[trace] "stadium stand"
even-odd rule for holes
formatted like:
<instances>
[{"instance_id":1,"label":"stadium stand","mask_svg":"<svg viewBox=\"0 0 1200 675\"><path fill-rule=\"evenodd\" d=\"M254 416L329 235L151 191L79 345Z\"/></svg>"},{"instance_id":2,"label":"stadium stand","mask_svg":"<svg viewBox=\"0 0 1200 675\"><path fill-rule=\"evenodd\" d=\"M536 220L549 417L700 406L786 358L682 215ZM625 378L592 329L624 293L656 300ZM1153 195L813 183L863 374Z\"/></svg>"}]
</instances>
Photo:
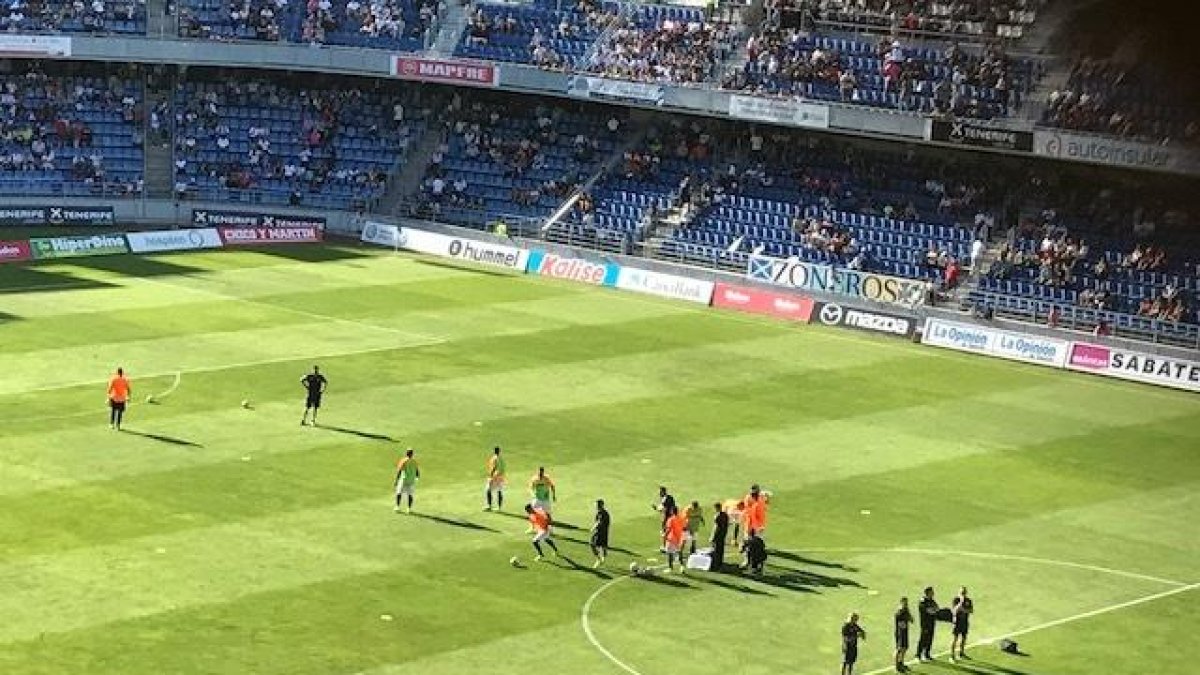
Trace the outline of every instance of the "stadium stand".
<instances>
[{"instance_id":1,"label":"stadium stand","mask_svg":"<svg viewBox=\"0 0 1200 675\"><path fill-rule=\"evenodd\" d=\"M143 185L142 113L143 87L138 71L132 67L108 68L101 65L29 61L19 61L0 77L0 192L7 195L134 196L141 193Z\"/></svg>"},{"instance_id":2,"label":"stadium stand","mask_svg":"<svg viewBox=\"0 0 1200 675\"><path fill-rule=\"evenodd\" d=\"M177 84L175 95L175 166L177 195L189 198L274 204L300 204L339 209L361 209L383 194L388 175L402 164L412 140L423 132L424 122L402 113L417 108L414 90L392 83L306 75L302 80L251 74L238 78L223 78L220 72L209 72Z\"/></svg>"},{"instance_id":3,"label":"stadium stand","mask_svg":"<svg viewBox=\"0 0 1200 675\"><path fill-rule=\"evenodd\" d=\"M982 37L1020 38L1036 20L1038 11L1044 3L1038 0L965 0L942 2L923 0L910 0L899 2L888 0L822 0L817 6L815 14L819 21L892 30L930 32Z\"/></svg>"},{"instance_id":4,"label":"stadium stand","mask_svg":"<svg viewBox=\"0 0 1200 675\"><path fill-rule=\"evenodd\" d=\"M510 97L479 95L468 103L451 102L444 115L444 141L431 158L422 186L419 210L456 223L482 227L499 216L515 220L546 217L599 168L603 160L613 152L627 117L625 111L573 104L543 102L536 106L515 108Z\"/></svg>"},{"instance_id":5,"label":"stadium stand","mask_svg":"<svg viewBox=\"0 0 1200 675\"><path fill-rule=\"evenodd\" d=\"M616 78L665 83L698 83L708 80L717 65L726 59L734 47L734 31L729 23L706 20L704 11L698 8L652 5L642 5L633 9L630 15L621 17L612 31L597 45L595 53L587 65L587 70Z\"/></svg>"},{"instance_id":6,"label":"stadium stand","mask_svg":"<svg viewBox=\"0 0 1200 675\"><path fill-rule=\"evenodd\" d=\"M183 0L180 7L179 30L182 37L230 40L282 41L351 46L415 52L424 48L427 34L437 21L437 3L429 0L310 0L305 3L290 3L284 0Z\"/></svg>"},{"instance_id":7,"label":"stadium stand","mask_svg":"<svg viewBox=\"0 0 1200 675\"><path fill-rule=\"evenodd\" d=\"M997 42L978 49L953 44L943 47L908 45L887 36L874 43L865 40L807 33L796 29L778 29L766 27L747 41L745 64L723 78L722 88L770 94L789 95L920 112L951 112L959 116L983 118L1005 116L1015 109L1040 75L1040 66L1034 61L1009 58Z\"/></svg>"},{"instance_id":8,"label":"stadium stand","mask_svg":"<svg viewBox=\"0 0 1200 675\"><path fill-rule=\"evenodd\" d=\"M0 12L0 30L7 33L28 32L99 33L145 34L147 25L145 0L99 0L68 2L64 0L8 0L6 14Z\"/></svg>"},{"instance_id":9,"label":"stadium stand","mask_svg":"<svg viewBox=\"0 0 1200 675\"><path fill-rule=\"evenodd\" d=\"M1066 85L1049 93L1042 121L1046 125L1076 130L1091 131L1158 142L1171 140L1200 141L1200 123L1192 108L1171 100L1176 87L1168 74L1142 66L1126 66L1107 60L1080 58L1073 63Z\"/></svg>"},{"instance_id":10,"label":"stadium stand","mask_svg":"<svg viewBox=\"0 0 1200 675\"><path fill-rule=\"evenodd\" d=\"M568 3L560 10L561 3L551 0L535 0L532 4L526 5L480 3L476 5L467 27L454 53L459 56L522 63L531 63L547 69L564 69L575 65L599 37L603 30L615 20L621 10L621 6L613 2L599 3L583 0L573 7Z\"/></svg>"}]
</instances>

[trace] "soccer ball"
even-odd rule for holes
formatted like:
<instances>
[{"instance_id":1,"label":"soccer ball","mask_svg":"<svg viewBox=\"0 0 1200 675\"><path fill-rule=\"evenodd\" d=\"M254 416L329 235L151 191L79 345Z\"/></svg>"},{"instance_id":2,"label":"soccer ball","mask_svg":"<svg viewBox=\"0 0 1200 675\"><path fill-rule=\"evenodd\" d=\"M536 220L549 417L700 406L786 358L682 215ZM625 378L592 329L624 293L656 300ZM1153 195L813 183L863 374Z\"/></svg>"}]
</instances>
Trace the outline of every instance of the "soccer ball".
<instances>
[{"instance_id":1,"label":"soccer ball","mask_svg":"<svg viewBox=\"0 0 1200 675\"><path fill-rule=\"evenodd\" d=\"M516 555L510 558L509 562L512 567L520 567L521 563L519 558Z\"/></svg>"},{"instance_id":2,"label":"soccer ball","mask_svg":"<svg viewBox=\"0 0 1200 675\"><path fill-rule=\"evenodd\" d=\"M631 562L629 566L629 570L631 574L636 576L641 574L641 569L637 562Z\"/></svg>"},{"instance_id":3,"label":"soccer ball","mask_svg":"<svg viewBox=\"0 0 1200 675\"><path fill-rule=\"evenodd\" d=\"M147 395L145 399L146 404L151 404L155 402L154 396L152 395Z\"/></svg>"},{"instance_id":4,"label":"soccer ball","mask_svg":"<svg viewBox=\"0 0 1200 675\"><path fill-rule=\"evenodd\" d=\"M249 409L251 406L251 402L248 400L243 400L241 403L241 407L245 409Z\"/></svg>"}]
</instances>

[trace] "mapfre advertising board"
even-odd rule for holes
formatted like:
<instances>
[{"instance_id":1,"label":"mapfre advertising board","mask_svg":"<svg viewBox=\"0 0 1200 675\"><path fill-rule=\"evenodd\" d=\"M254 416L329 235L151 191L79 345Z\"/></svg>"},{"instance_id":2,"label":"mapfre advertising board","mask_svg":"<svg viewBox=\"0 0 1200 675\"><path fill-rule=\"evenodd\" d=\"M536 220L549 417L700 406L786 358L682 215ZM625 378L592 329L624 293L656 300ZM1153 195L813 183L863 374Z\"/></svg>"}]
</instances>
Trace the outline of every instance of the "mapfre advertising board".
<instances>
[{"instance_id":1,"label":"mapfre advertising board","mask_svg":"<svg viewBox=\"0 0 1200 675\"><path fill-rule=\"evenodd\" d=\"M400 247L423 253L521 272L525 272L529 253L526 249L470 239L410 228L400 228Z\"/></svg>"},{"instance_id":2,"label":"mapfre advertising board","mask_svg":"<svg viewBox=\"0 0 1200 675\"><path fill-rule=\"evenodd\" d=\"M1066 367L1072 370L1196 392L1200 392L1200 362L1087 343L1076 342L1072 344Z\"/></svg>"},{"instance_id":3,"label":"mapfre advertising board","mask_svg":"<svg viewBox=\"0 0 1200 675\"><path fill-rule=\"evenodd\" d=\"M1065 365L1071 344L1066 340L1018 333L965 323L933 318L927 318L921 343L932 346L1059 368Z\"/></svg>"},{"instance_id":4,"label":"mapfre advertising board","mask_svg":"<svg viewBox=\"0 0 1200 675\"><path fill-rule=\"evenodd\" d=\"M496 87L499 83L499 69L495 64L467 61L456 59L443 59L402 56L393 56L391 64L391 75L401 79L448 84Z\"/></svg>"}]
</instances>

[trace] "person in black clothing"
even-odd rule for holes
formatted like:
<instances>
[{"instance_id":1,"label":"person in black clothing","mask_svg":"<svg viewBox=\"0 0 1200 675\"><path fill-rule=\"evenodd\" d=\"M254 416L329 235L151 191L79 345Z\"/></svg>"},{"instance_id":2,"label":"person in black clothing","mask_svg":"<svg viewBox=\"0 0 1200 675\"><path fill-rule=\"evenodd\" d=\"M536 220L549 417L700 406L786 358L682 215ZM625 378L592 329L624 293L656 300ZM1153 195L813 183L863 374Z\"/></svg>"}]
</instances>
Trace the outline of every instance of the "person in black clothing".
<instances>
[{"instance_id":1,"label":"person in black clothing","mask_svg":"<svg viewBox=\"0 0 1200 675\"><path fill-rule=\"evenodd\" d=\"M852 675L854 665L857 659L858 640L866 641L866 632L858 625L859 616L855 613L851 613L841 629L843 660L841 675Z\"/></svg>"},{"instance_id":2,"label":"person in black clothing","mask_svg":"<svg viewBox=\"0 0 1200 675\"><path fill-rule=\"evenodd\" d=\"M924 661L933 659L931 652L939 608L934 596L934 587L926 587L924 591L924 596L918 607L920 634L917 649L918 660Z\"/></svg>"},{"instance_id":3,"label":"person in black clothing","mask_svg":"<svg viewBox=\"0 0 1200 675\"><path fill-rule=\"evenodd\" d=\"M304 416L303 415L301 425L307 425L309 412L312 412L312 426L317 426L317 412L321 405L321 399L327 387L327 379L321 374L318 366L314 366L312 373L302 378L301 383L307 393Z\"/></svg>"},{"instance_id":4,"label":"person in black clothing","mask_svg":"<svg viewBox=\"0 0 1200 675\"><path fill-rule=\"evenodd\" d=\"M909 609L907 597L902 597L898 608L894 615L895 631L895 667L897 672L905 673L908 669L904 662L906 653L909 647L909 630L913 617Z\"/></svg>"},{"instance_id":5,"label":"person in black clothing","mask_svg":"<svg viewBox=\"0 0 1200 675\"><path fill-rule=\"evenodd\" d=\"M762 538L755 530L750 529L743 543L742 549L745 559L745 567L748 571L757 576L761 576L763 573L767 556L766 544Z\"/></svg>"},{"instance_id":6,"label":"person in black clothing","mask_svg":"<svg viewBox=\"0 0 1200 675\"><path fill-rule=\"evenodd\" d=\"M721 571L722 567L729 526L729 516L724 510L721 503L717 501L714 505L715 512L714 521L714 528L709 542L712 548L711 557L710 571Z\"/></svg>"},{"instance_id":7,"label":"person in black clothing","mask_svg":"<svg viewBox=\"0 0 1200 675\"><path fill-rule=\"evenodd\" d=\"M659 486L658 501L654 508L662 513L662 524L661 529L665 532L667 520L676 509L676 503L674 498L669 492L667 486Z\"/></svg>"},{"instance_id":8,"label":"person in black clothing","mask_svg":"<svg viewBox=\"0 0 1200 675\"><path fill-rule=\"evenodd\" d=\"M967 596L967 587L960 587L959 595L953 600L951 609L953 617L952 643L950 652L951 662L960 659L967 659L965 652L969 630L969 622L970 616L973 611L973 601Z\"/></svg>"},{"instance_id":9,"label":"person in black clothing","mask_svg":"<svg viewBox=\"0 0 1200 675\"><path fill-rule=\"evenodd\" d=\"M600 499L596 503L596 513L591 531L590 542L591 549L596 559L593 568L599 568L604 562L607 555L609 544L610 515L605 506L604 500Z\"/></svg>"}]
</instances>

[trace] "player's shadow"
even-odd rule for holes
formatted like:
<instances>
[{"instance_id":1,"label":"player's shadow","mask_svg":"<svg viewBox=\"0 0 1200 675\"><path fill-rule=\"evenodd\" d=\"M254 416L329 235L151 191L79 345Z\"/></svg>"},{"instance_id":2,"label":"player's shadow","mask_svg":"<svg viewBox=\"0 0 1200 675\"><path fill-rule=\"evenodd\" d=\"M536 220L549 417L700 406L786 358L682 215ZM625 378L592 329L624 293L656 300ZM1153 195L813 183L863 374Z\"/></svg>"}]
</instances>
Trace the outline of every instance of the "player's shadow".
<instances>
[{"instance_id":1,"label":"player's shadow","mask_svg":"<svg viewBox=\"0 0 1200 675\"><path fill-rule=\"evenodd\" d=\"M664 575L660 572L656 572L649 574L641 574L635 577L638 580L648 583L692 590L699 590L697 587L687 583L681 579Z\"/></svg>"},{"instance_id":2,"label":"player's shadow","mask_svg":"<svg viewBox=\"0 0 1200 675\"><path fill-rule=\"evenodd\" d=\"M394 438L388 435L344 427L329 425L319 425L317 428L366 439L387 442L398 442Z\"/></svg>"},{"instance_id":3,"label":"player's shadow","mask_svg":"<svg viewBox=\"0 0 1200 675\"><path fill-rule=\"evenodd\" d=\"M526 520L527 516L523 510L525 505L521 505L518 512L494 511L491 513L505 517L521 520ZM552 519L552 527L557 530L576 531L583 531L583 528L556 519ZM613 548L612 550L621 550Z\"/></svg>"},{"instance_id":4,"label":"player's shadow","mask_svg":"<svg viewBox=\"0 0 1200 675\"><path fill-rule=\"evenodd\" d=\"M850 578L831 576L768 563L762 575L753 575L743 572L743 579L765 585L801 593L820 593L822 588L838 588L845 587L862 588L861 584Z\"/></svg>"},{"instance_id":5,"label":"player's shadow","mask_svg":"<svg viewBox=\"0 0 1200 675\"><path fill-rule=\"evenodd\" d=\"M719 588L749 595L753 595L775 597L774 593L749 586L735 583L726 580L717 574L703 574L689 577L690 578Z\"/></svg>"},{"instance_id":6,"label":"player's shadow","mask_svg":"<svg viewBox=\"0 0 1200 675\"><path fill-rule=\"evenodd\" d=\"M970 673L977 675L1031 675L1029 671L1013 669L985 661L974 660L960 661L956 663L940 660L927 662L927 665L951 671Z\"/></svg>"},{"instance_id":7,"label":"player's shadow","mask_svg":"<svg viewBox=\"0 0 1200 675\"><path fill-rule=\"evenodd\" d=\"M770 550L770 555L775 558L810 566L815 566L842 570L848 572L857 572L857 569L843 564L819 560L805 557L789 551Z\"/></svg>"},{"instance_id":8,"label":"player's shadow","mask_svg":"<svg viewBox=\"0 0 1200 675\"><path fill-rule=\"evenodd\" d=\"M601 579L607 580L612 578L611 574L600 569L597 569L590 566L581 564L565 554L560 553L558 557L565 565L557 562L553 562L556 566L576 571L588 573Z\"/></svg>"},{"instance_id":9,"label":"player's shadow","mask_svg":"<svg viewBox=\"0 0 1200 675\"><path fill-rule=\"evenodd\" d=\"M203 445L192 441L162 434L138 431L126 428L122 429L124 433L163 443L184 447L199 448L203 448Z\"/></svg>"},{"instance_id":10,"label":"player's shadow","mask_svg":"<svg viewBox=\"0 0 1200 675\"><path fill-rule=\"evenodd\" d=\"M494 528L465 520L417 512L410 514L413 517L422 519L441 524L470 530L492 532L500 532Z\"/></svg>"},{"instance_id":11,"label":"player's shadow","mask_svg":"<svg viewBox=\"0 0 1200 675\"><path fill-rule=\"evenodd\" d=\"M565 535L555 537L556 540L562 540L585 546L590 546L590 541ZM611 552L617 552L632 556L637 556L641 554L626 548L610 546L606 549ZM554 527L558 527L558 523L555 523Z\"/></svg>"}]
</instances>

